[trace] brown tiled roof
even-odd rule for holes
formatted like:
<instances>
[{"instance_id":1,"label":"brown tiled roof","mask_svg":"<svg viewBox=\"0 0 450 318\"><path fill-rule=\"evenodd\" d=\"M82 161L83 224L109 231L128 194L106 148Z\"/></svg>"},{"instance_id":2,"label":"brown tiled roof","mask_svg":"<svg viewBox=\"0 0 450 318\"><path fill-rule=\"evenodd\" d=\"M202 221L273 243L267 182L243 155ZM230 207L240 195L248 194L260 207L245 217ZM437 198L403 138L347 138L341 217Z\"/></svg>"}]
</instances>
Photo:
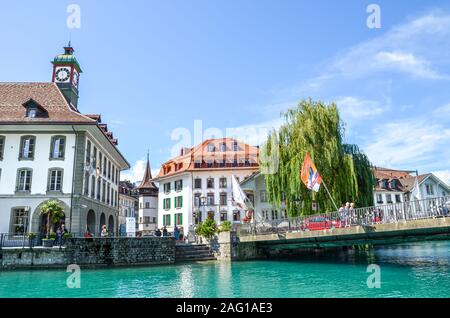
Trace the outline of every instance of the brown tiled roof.
<instances>
[{"instance_id":1,"label":"brown tiled roof","mask_svg":"<svg viewBox=\"0 0 450 318\"><path fill-rule=\"evenodd\" d=\"M410 192L414 187L416 179L416 175L412 175L411 172L400 170L391 169L378 167L373 168L374 175L377 180L386 180L390 181L394 179L398 180L400 184L398 190L392 189L386 189L381 187L377 184L375 188L376 191L383 191L388 192L395 191ZM421 183L425 179L431 175L431 172L426 174L418 175L418 182Z\"/></svg>"},{"instance_id":2,"label":"brown tiled roof","mask_svg":"<svg viewBox=\"0 0 450 318\"><path fill-rule=\"evenodd\" d=\"M231 138L220 138L218 139L209 139L194 147L190 148L183 148L182 154L166 162L162 165L159 173L155 179L156 180L160 178L179 174L183 172L205 170L231 170L250 169L259 170L259 148L244 143ZM214 163L225 162L225 166L214 166L209 168L204 166L207 162ZM213 144L217 150L213 152L208 152L208 144ZM235 158L241 164L235 167L231 164ZM227 148L226 151L221 151L220 145L225 143ZM236 141L239 150L234 151L232 147ZM200 168L196 167L194 163L199 163L203 166ZM245 160L249 161L251 165L245 165L243 164Z\"/></svg>"},{"instance_id":3,"label":"brown tiled roof","mask_svg":"<svg viewBox=\"0 0 450 318\"><path fill-rule=\"evenodd\" d=\"M99 114L84 114L84 116L88 117L94 120L99 123L101 122L101 115Z\"/></svg>"},{"instance_id":4,"label":"brown tiled roof","mask_svg":"<svg viewBox=\"0 0 450 318\"><path fill-rule=\"evenodd\" d=\"M400 179L407 178L411 177L411 176L410 172L401 170L387 169L389 168L374 167L373 171L374 173L375 178L380 180L383 179Z\"/></svg>"},{"instance_id":5,"label":"brown tiled roof","mask_svg":"<svg viewBox=\"0 0 450 318\"><path fill-rule=\"evenodd\" d=\"M56 84L52 83L0 83L0 123L4 124L11 123L58 123L75 123L96 124L95 120L76 111L71 108ZM48 116L37 118L26 118L26 107L23 105L31 99L39 104L46 112Z\"/></svg>"}]
</instances>

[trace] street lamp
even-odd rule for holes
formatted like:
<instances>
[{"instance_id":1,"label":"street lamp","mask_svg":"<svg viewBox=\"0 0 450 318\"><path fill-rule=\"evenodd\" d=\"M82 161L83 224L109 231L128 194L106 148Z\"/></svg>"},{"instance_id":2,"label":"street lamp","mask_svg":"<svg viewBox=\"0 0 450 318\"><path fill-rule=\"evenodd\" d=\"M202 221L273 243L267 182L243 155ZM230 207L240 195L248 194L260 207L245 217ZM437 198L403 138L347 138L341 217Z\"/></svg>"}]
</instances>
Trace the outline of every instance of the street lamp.
<instances>
[{"instance_id":1,"label":"street lamp","mask_svg":"<svg viewBox=\"0 0 450 318\"><path fill-rule=\"evenodd\" d=\"M200 209L201 216L200 221L202 221L205 213L204 213L206 210L207 201L207 197L205 196L201 196L200 199L200 203L201 211Z\"/></svg>"}]
</instances>

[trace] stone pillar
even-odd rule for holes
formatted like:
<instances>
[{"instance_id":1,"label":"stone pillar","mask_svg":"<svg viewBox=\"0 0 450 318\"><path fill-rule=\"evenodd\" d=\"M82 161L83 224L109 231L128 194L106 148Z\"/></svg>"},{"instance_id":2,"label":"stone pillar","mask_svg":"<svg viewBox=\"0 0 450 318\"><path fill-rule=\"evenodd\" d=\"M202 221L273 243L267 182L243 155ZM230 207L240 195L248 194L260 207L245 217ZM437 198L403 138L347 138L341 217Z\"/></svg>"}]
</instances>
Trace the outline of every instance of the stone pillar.
<instances>
[{"instance_id":1,"label":"stone pillar","mask_svg":"<svg viewBox=\"0 0 450 318\"><path fill-rule=\"evenodd\" d=\"M232 233L228 231L226 232L220 232L217 237L218 246L218 250L217 253L215 252L217 260L224 261L231 261L232 257Z\"/></svg>"}]
</instances>

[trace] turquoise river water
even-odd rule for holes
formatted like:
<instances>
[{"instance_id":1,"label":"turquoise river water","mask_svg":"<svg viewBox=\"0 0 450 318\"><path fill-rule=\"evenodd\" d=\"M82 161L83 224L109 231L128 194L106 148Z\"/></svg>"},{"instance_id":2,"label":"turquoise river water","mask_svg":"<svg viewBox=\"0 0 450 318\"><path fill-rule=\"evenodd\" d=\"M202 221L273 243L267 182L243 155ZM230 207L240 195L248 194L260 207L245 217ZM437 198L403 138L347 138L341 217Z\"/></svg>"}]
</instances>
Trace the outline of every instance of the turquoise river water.
<instances>
[{"instance_id":1,"label":"turquoise river water","mask_svg":"<svg viewBox=\"0 0 450 318\"><path fill-rule=\"evenodd\" d=\"M190 263L177 265L128 268L80 270L80 289L67 288L66 281L70 274L64 270L0 271L0 297L197 297L369 297L450 297L450 241L435 241L410 244L379 247L366 251L349 251L297 259L224 263L213 262L199 263ZM380 265L381 288L368 288L367 281L372 272L368 273L367 268L370 263Z\"/></svg>"}]
</instances>

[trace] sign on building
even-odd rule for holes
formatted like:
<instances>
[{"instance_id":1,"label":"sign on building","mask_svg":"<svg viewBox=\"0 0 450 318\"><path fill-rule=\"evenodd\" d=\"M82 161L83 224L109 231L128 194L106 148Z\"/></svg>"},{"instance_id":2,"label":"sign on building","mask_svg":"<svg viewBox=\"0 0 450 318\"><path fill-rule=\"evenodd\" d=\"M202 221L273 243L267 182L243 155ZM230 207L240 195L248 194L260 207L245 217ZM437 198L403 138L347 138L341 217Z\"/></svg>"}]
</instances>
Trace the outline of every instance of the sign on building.
<instances>
[{"instance_id":1,"label":"sign on building","mask_svg":"<svg viewBox=\"0 0 450 318\"><path fill-rule=\"evenodd\" d=\"M127 217L126 220L126 229L127 237L135 237L136 235L136 219L133 217Z\"/></svg>"}]
</instances>

